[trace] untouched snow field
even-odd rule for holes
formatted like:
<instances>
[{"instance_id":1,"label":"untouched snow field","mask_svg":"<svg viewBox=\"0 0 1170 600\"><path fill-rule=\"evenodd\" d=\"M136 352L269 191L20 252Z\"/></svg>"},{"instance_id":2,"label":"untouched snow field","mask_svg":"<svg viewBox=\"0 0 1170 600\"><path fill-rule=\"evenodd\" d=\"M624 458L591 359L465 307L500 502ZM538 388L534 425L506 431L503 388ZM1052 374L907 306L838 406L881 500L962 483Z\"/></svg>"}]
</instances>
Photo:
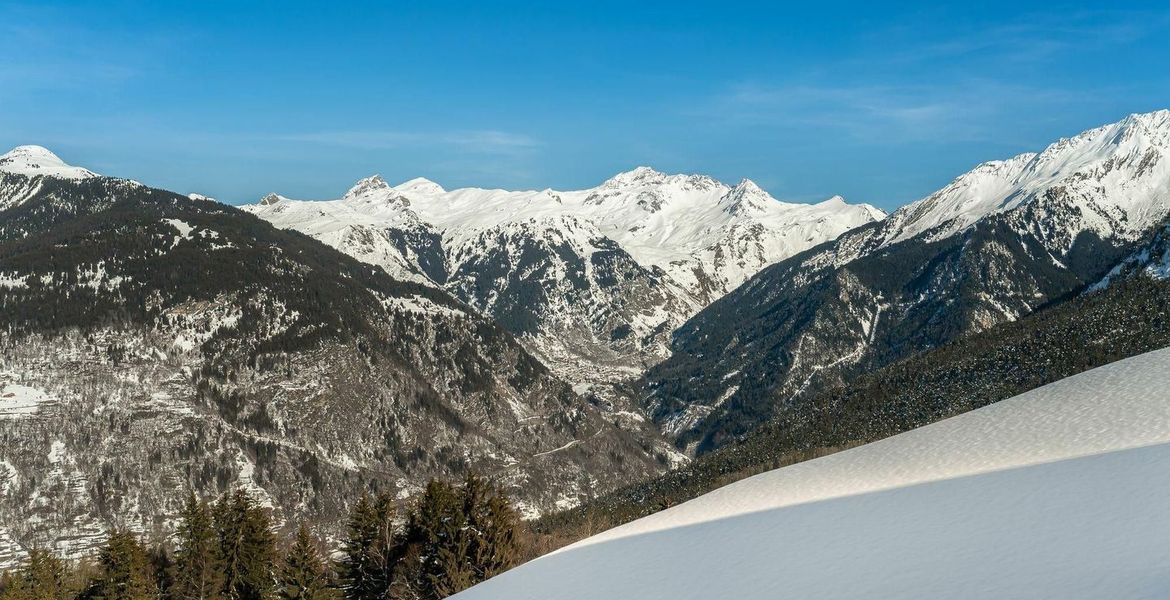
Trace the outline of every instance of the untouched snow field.
<instances>
[{"instance_id":1,"label":"untouched snow field","mask_svg":"<svg viewBox=\"0 0 1170 600\"><path fill-rule=\"evenodd\" d=\"M531 562L455 596L463 600L502 599L867 598L1125 599L1170 597L1170 348L1128 359L1060 381L994 405L862 447L755 476L667 510L588 539Z\"/></svg>"}]
</instances>

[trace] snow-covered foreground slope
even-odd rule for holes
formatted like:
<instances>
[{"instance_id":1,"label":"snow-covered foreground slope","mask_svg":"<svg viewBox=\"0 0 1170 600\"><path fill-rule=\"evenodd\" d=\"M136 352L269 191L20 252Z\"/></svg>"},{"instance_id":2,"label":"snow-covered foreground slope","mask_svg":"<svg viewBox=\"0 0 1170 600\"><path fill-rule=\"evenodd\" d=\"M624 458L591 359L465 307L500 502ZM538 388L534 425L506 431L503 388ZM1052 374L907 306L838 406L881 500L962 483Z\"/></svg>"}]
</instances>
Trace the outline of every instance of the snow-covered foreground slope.
<instances>
[{"instance_id":1,"label":"snow-covered foreground slope","mask_svg":"<svg viewBox=\"0 0 1170 600\"><path fill-rule=\"evenodd\" d=\"M756 476L545 556L456 596L465 599L723 598L1163 598L1170 594L1170 523L1165 510L1170 484L1170 348L1111 364L966 414L872 444Z\"/></svg>"}]
</instances>

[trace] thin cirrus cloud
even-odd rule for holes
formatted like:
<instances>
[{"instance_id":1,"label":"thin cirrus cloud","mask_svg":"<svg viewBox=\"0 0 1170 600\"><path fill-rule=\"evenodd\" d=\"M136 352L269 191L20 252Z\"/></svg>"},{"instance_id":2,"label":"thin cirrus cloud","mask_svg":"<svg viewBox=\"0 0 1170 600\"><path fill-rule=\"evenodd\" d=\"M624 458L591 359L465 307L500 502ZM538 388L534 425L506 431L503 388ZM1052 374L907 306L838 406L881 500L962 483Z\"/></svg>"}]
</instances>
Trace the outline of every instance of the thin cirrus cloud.
<instances>
[{"instance_id":1,"label":"thin cirrus cloud","mask_svg":"<svg viewBox=\"0 0 1170 600\"><path fill-rule=\"evenodd\" d=\"M1062 52L1131 44L1151 35L1157 35L1170 24L1170 10L1082 10L1065 13L1054 11L1026 15L1013 21L969 31L962 35L950 36L943 40L931 41L915 48L913 54L903 53L901 57L911 62L979 54L984 58L1009 59L1024 62L1041 62L1052 59Z\"/></svg>"},{"instance_id":2,"label":"thin cirrus cloud","mask_svg":"<svg viewBox=\"0 0 1170 600\"><path fill-rule=\"evenodd\" d=\"M729 83L716 90L698 107L684 112L703 116L720 125L800 136L812 130L855 143L895 144L944 139L962 143L1028 144L1036 141L1020 130L1021 119L1040 124L1049 116L1102 106L1128 93L1118 83L1068 87L1054 74L1076 57L1125 48L1141 40L1166 33L1170 26L1170 11L1132 11L1098 10L1024 15L1010 21L962 31L933 31L910 23L867 34L862 49L810 72L792 74L781 80L758 79Z\"/></svg>"},{"instance_id":3,"label":"thin cirrus cloud","mask_svg":"<svg viewBox=\"0 0 1170 600\"><path fill-rule=\"evenodd\" d=\"M975 142L1002 138L1002 132L988 130L987 125L993 118L1026 105L1034 107L1055 107L1076 102L1092 102L1093 95L980 80L958 84L936 85L925 84L840 86L804 84L738 84L730 87L697 112L729 126L768 127L780 130L813 128L846 136L862 143L907 143L944 136L950 140Z\"/></svg>"},{"instance_id":4,"label":"thin cirrus cloud","mask_svg":"<svg viewBox=\"0 0 1170 600\"><path fill-rule=\"evenodd\" d=\"M370 150L421 147L442 147L480 154L513 154L530 150L541 145L540 141L528 135L498 130L477 130L437 132L393 131L368 131L346 130L289 134L278 136L277 141L324 145Z\"/></svg>"}]
</instances>

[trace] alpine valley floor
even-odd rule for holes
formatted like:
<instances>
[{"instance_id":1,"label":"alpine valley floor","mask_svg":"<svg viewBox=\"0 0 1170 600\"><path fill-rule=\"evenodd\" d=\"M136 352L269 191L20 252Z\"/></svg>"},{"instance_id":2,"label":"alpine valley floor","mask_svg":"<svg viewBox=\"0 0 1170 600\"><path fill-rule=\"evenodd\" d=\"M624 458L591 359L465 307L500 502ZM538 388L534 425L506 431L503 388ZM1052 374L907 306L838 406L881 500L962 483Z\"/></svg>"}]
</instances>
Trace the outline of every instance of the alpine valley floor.
<instances>
[{"instance_id":1,"label":"alpine valley floor","mask_svg":"<svg viewBox=\"0 0 1170 600\"><path fill-rule=\"evenodd\" d=\"M1137 356L1068 378L990 406L855 449L755 476L656 514L590 538L519 567L455 596L463 599L764 598L1164 598L1170 595L1170 522L1164 509L1170 490L1170 348Z\"/></svg>"}]
</instances>

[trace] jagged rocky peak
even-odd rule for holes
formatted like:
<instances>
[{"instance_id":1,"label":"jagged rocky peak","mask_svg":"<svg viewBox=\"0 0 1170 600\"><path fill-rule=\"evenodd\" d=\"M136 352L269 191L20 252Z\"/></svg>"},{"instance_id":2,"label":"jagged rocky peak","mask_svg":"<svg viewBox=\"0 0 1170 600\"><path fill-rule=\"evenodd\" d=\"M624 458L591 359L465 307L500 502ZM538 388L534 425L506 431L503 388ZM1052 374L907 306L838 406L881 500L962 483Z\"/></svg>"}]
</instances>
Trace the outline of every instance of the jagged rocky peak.
<instances>
[{"instance_id":1,"label":"jagged rocky peak","mask_svg":"<svg viewBox=\"0 0 1170 600\"><path fill-rule=\"evenodd\" d=\"M45 175L73 179L80 179L98 176L94 173L86 169L69 165L48 149L37 145L25 145L19 146L0 156L0 172L7 172L30 176Z\"/></svg>"},{"instance_id":2,"label":"jagged rocky peak","mask_svg":"<svg viewBox=\"0 0 1170 600\"><path fill-rule=\"evenodd\" d=\"M672 185L688 191L709 191L720 187L724 185L709 176L697 174L677 174L669 175L646 166L640 166L635 169L617 174L600 185L598 189L618 191L634 188Z\"/></svg>"},{"instance_id":3,"label":"jagged rocky peak","mask_svg":"<svg viewBox=\"0 0 1170 600\"><path fill-rule=\"evenodd\" d=\"M346 192L345 197L347 199L368 197L375 195L384 195L393 191L390 186L380 175L376 174L359 180Z\"/></svg>"},{"instance_id":4,"label":"jagged rocky peak","mask_svg":"<svg viewBox=\"0 0 1170 600\"><path fill-rule=\"evenodd\" d=\"M725 195L721 201L725 206L724 210L730 214L742 214L750 212L760 212L767 210L768 202L775 202L774 198L752 181L744 178Z\"/></svg>"},{"instance_id":5,"label":"jagged rocky peak","mask_svg":"<svg viewBox=\"0 0 1170 600\"><path fill-rule=\"evenodd\" d=\"M268 206L273 205L278 203L284 199L283 197L275 193L270 193L261 198L259 204L263 206Z\"/></svg>"},{"instance_id":6,"label":"jagged rocky peak","mask_svg":"<svg viewBox=\"0 0 1170 600\"><path fill-rule=\"evenodd\" d=\"M1129 142L1142 142L1146 144L1164 147L1170 145L1170 110L1163 109L1152 112L1146 112L1136 113L1120 120L1117 124L1099 127L1095 130L1090 130L1072 139L1077 140L1081 138L1102 138L1102 142L1111 145L1122 146ZM1093 136L1098 132L1102 132L1104 136Z\"/></svg>"},{"instance_id":7,"label":"jagged rocky peak","mask_svg":"<svg viewBox=\"0 0 1170 600\"><path fill-rule=\"evenodd\" d=\"M1114 167L1122 167L1131 159L1140 162L1151 149L1163 152L1170 148L1170 110L1161 110L1155 112L1130 115L1118 122L1089 130L1069 138L1064 138L1052 144L1036 157L1033 165L1029 165L1029 170L1041 175L1066 172L1079 169L1083 171L1103 161L1113 160ZM1133 167L1141 169L1136 162Z\"/></svg>"},{"instance_id":8,"label":"jagged rocky peak","mask_svg":"<svg viewBox=\"0 0 1170 600\"><path fill-rule=\"evenodd\" d=\"M393 187L400 192L424 194L441 194L447 191L439 184L424 177L416 177Z\"/></svg>"},{"instance_id":9,"label":"jagged rocky peak","mask_svg":"<svg viewBox=\"0 0 1170 600\"><path fill-rule=\"evenodd\" d=\"M619 188L637 186L661 184L665 182L668 176L665 174L647 166L639 166L632 170L620 173L612 177L603 183L601 187L608 188Z\"/></svg>"},{"instance_id":10,"label":"jagged rocky peak","mask_svg":"<svg viewBox=\"0 0 1170 600\"><path fill-rule=\"evenodd\" d=\"M1130 115L1127 119L1132 126L1142 129L1152 134L1161 144L1165 144L1170 138L1170 109L1163 109L1151 113L1137 114Z\"/></svg>"}]
</instances>

